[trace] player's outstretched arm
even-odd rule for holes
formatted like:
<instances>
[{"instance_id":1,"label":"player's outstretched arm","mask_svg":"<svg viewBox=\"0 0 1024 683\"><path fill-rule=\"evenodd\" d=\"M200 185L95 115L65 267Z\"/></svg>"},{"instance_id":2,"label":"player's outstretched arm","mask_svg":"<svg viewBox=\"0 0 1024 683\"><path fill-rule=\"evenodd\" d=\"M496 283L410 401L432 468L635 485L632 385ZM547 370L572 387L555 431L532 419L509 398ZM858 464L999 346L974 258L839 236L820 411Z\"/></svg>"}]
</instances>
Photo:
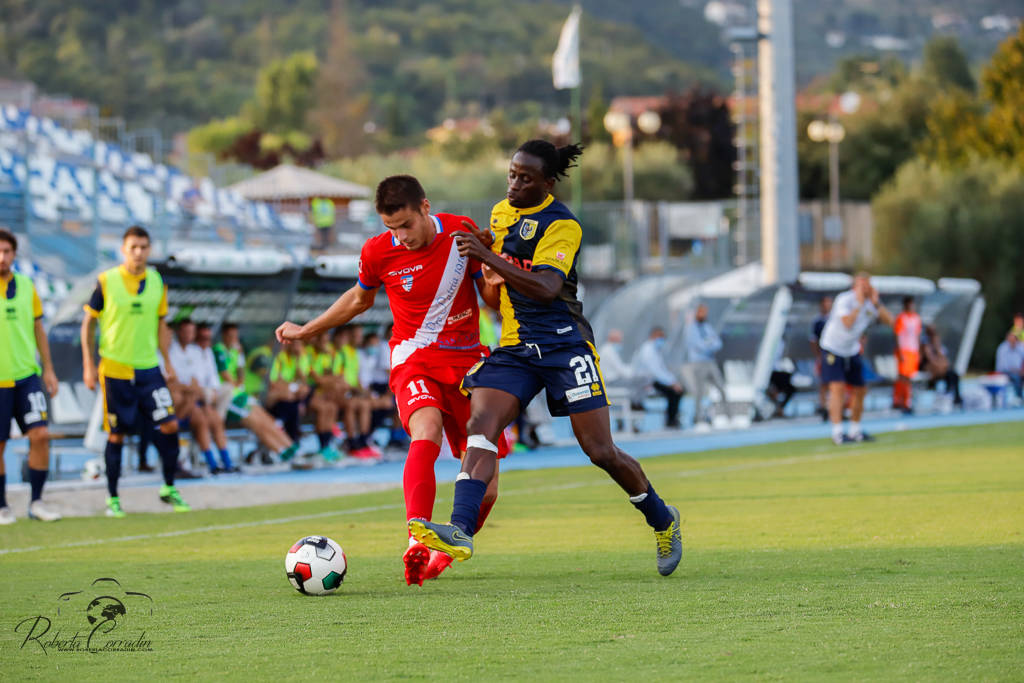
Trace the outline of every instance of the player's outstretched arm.
<instances>
[{"instance_id":1,"label":"player's outstretched arm","mask_svg":"<svg viewBox=\"0 0 1024 683\"><path fill-rule=\"evenodd\" d=\"M321 315L301 326L291 322L285 322L280 325L275 332L277 340L283 343L291 341L302 341L310 339L324 331L347 323L353 318L372 307L375 299L376 289L365 289L357 284L343 294Z\"/></svg>"},{"instance_id":2,"label":"player's outstretched arm","mask_svg":"<svg viewBox=\"0 0 1024 683\"><path fill-rule=\"evenodd\" d=\"M508 262L482 244L473 234L459 232L454 235L460 255L476 259L490 268L499 276L525 296L543 303L549 303L554 300L563 287L563 277L553 270L526 271Z\"/></svg>"}]
</instances>

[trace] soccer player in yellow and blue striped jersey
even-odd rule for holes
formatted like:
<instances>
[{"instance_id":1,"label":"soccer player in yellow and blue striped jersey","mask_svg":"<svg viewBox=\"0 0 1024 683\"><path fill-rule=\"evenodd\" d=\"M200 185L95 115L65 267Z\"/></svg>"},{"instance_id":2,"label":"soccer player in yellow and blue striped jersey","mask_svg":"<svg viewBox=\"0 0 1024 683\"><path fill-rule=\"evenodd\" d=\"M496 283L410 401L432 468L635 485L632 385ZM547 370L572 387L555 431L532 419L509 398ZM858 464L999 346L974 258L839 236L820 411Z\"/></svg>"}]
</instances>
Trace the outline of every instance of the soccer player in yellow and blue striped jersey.
<instances>
[{"instance_id":1,"label":"soccer player in yellow and blue striped jersey","mask_svg":"<svg viewBox=\"0 0 1024 683\"><path fill-rule=\"evenodd\" d=\"M133 225L124 233L121 249L123 263L100 274L96 287L87 305L81 331L84 382L91 390L100 385L104 410L104 428L109 433L105 454L108 486L107 515L114 517L125 517L118 493L124 437L147 423L157 426L152 439L160 455L164 480L158 496L177 511L190 510L173 484L179 452L177 420L172 399L165 380L175 381L174 369L168 359L170 333L165 320L168 308L166 288L159 273L147 265L150 249L150 238L147 230ZM99 366L94 362L95 330L98 321L99 325ZM164 373L160 370L158 353L164 358Z\"/></svg>"},{"instance_id":2,"label":"soccer player in yellow and blue striped jersey","mask_svg":"<svg viewBox=\"0 0 1024 683\"><path fill-rule=\"evenodd\" d=\"M45 391L52 397L57 393L58 383L53 370L47 339L42 323L42 305L31 279L12 270L17 248L17 239L9 231L0 229L0 297L3 309L0 313L0 525L13 523L16 519L6 502L6 478L3 457L13 418L29 441L29 478L31 497L28 512L30 518L45 521L58 521L62 516L42 503L41 496L49 468L49 437ZM42 367L37 363L37 351Z\"/></svg>"},{"instance_id":3,"label":"soccer player in yellow and blue striped jersey","mask_svg":"<svg viewBox=\"0 0 1024 683\"><path fill-rule=\"evenodd\" d=\"M607 397L592 332L577 295L577 262L583 232L579 220L551 194L558 179L565 176L583 150L578 144L558 148L546 141L532 139L519 147L509 165L507 198L493 207L490 226L495 236L490 250L473 234L458 232L459 254L482 262L487 286L481 293L489 305L498 305L503 320L499 347L467 373L461 386L471 393L472 414L467 426L468 450L456 481L451 524L436 524L424 519L410 519L409 528L415 538L435 550L447 552L460 561L472 556L472 537L487 481L494 475L499 434L543 389L551 415L568 415L580 446L595 465L605 470L621 487L654 530L657 544L657 569L664 576L672 573L681 559L682 546L679 511L665 504L654 490L637 461L618 448L612 440Z\"/></svg>"}]
</instances>

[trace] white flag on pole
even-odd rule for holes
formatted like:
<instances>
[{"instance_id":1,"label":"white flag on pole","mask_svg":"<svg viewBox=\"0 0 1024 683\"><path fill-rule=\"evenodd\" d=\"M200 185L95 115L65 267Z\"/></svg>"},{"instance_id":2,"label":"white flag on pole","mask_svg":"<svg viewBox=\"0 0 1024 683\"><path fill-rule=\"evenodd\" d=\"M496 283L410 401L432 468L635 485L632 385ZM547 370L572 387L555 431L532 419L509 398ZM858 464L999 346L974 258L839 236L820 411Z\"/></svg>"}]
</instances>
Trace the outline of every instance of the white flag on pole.
<instances>
[{"instance_id":1,"label":"white flag on pole","mask_svg":"<svg viewBox=\"0 0 1024 683\"><path fill-rule=\"evenodd\" d=\"M581 13L581 7L576 4L562 27L558 44L553 56L552 69L554 89L569 89L579 87L581 79L579 61L579 25Z\"/></svg>"}]
</instances>

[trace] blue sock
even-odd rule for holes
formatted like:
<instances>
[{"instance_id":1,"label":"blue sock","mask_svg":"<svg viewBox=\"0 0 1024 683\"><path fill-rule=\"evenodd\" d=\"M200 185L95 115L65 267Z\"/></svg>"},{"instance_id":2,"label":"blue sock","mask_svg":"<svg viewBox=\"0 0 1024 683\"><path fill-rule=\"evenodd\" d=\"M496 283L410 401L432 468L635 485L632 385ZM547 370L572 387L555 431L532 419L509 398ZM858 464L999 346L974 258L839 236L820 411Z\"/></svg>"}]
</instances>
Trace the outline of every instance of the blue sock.
<instances>
[{"instance_id":1,"label":"blue sock","mask_svg":"<svg viewBox=\"0 0 1024 683\"><path fill-rule=\"evenodd\" d=\"M218 468L218 466L212 449L208 449L204 451L203 450L202 454L207 464L210 471L212 472Z\"/></svg>"},{"instance_id":2,"label":"blue sock","mask_svg":"<svg viewBox=\"0 0 1024 683\"><path fill-rule=\"evenodd\" d=\"M451 518L451 523L458 527L469 536L472 536L475 530L483 498L487 488L487 483L480 480L470 479L462 479L455 482L453 510Z\"/></svg>"},{"instance_id":3,"label":"blue sock","mask_svg":"<svg viewBox=\"0 0 1024 683\"><path fill-rule=\"evenodd\" d=\"M46 481L48 473L48 469L41 469L29 468L29 474L31 493L31 501L35 501L40 499L45 481Z\"/></svg>"},{"instance_id":4,"label":"blue sock","mask_svg":"<svg viewBox=\"0 0 1024 683\"><path fill-rule=\"evenodd\" d=\"M109 497L118 497L118 490L117 486L121 471L123 443L115 443L108 440L105 450L105 461Z\"/></svg>"},{"instance_id":5,"label":"blue sock","mask_svg":"<svg viewBox=\"0 0 1024 683\"><path fill-rule=\"evenodd\" d=\"M163 476L166 485L170 486L174 486L174 477L177 467L177 462L179 454L179 442L178 433L165 434L164 432L158 430L153 433L152 439L160 457Z\"/></svg>"},{"instance_id":6,"label":"blue sock","mask_svg":"<svg viewBox=\"0 0 1024 683\"><path fill-rule=\"evenodd\" d=\"M317 434L319 445L320 450L327 448L330 444L332 436L331 432L321 432Z\"/></svg>"},{"instance_id":7,"label":"blue sock","mask_svg":"<svg viewBox=\"0 0 1024 683\"><path fill-rule=\"evenodd\" d=\"M6 474L0 474L0 508L7 506L6 495Z\"/></svg>"},{"instance_id":8,"label":"blue sock","mask_svg":"<svg viewBox=\"0 0 1024 683\"><path fill-rule=\"evenodd\" d=\"M631 501L638 510L643 513L648 524L657 531L662 531L668 528L674 520L667 506L654 490L653 485L649 484L647 491L643 496L642 500L636 501L640 496L630 498Z\"/></svg>"},{"instance_id":9,"label":"blue sock","mask_svg":"<svg viewBox=\"0 0 1024 683\"><path fill-rule=\"evenodd\" d=\"M219 451L220 458L224 468L229 470L233 468L233 464L227 449L222 447Z\"/></svg>"}]
</instances>

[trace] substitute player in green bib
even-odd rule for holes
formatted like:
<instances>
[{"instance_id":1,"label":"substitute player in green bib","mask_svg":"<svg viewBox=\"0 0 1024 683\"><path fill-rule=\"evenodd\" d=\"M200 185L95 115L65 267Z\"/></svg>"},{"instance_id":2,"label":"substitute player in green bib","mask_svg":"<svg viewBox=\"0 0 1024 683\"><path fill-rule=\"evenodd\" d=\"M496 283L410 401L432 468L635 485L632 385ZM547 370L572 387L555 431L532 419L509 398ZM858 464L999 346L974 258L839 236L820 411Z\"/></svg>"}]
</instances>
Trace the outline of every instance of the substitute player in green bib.
<instances>
[{"instance_id":1,"label":"substitute player in green bib","mask_svg":"<svg viewBox=\"0 0 1024 683\"><path fill-rule=\"evenodd\" d=\"M90 389L101 388L104 412L104 428L109 434L105 455L108 486L107 515L114 517L125 517L117 489L121 468L123 443L126 434L135 433L145 419L158 428L153 438L161 459L164 483L159 492L160 499L178 511L186 511L190 509L174 486L174 477L179 453L178 426L172 399L164 379L174 380L174 370L168 359L170 332L164 319L167 312L167 292L159 273L147 265L151 245L148 231L138 226L131 226L124 234L121 249L123 264L99 274L96 288L85 308L86 315L81 330L83 357L83 380ZM99 321L99 368L94 361L95 327ZM158 353L164 357L164 374L160 370Z\"/></svg>"},{"instance_id":2,"label":"substitute player in green bib","mask_svg":"<svg viewBox=\"0 0 1024 683\"><path fill-rule=\"evenodd\" d=\"M0 229L0 339L0 525L13 524L17 519L6 503L6 477L3 457L13 418L29 441L29 481L31 488L31 500L28 510L29 518L44 521L61 520L61 515L43 504L41 497L49 466L49 433L47 425L47 408L44 390L53 398L59 386L52 367L48 343L42 323L42 306L31 279L12 271L18 242L10 231ZM42 362L42 371L37 361L37 353Z\"/></svg>"}]
</instances>

